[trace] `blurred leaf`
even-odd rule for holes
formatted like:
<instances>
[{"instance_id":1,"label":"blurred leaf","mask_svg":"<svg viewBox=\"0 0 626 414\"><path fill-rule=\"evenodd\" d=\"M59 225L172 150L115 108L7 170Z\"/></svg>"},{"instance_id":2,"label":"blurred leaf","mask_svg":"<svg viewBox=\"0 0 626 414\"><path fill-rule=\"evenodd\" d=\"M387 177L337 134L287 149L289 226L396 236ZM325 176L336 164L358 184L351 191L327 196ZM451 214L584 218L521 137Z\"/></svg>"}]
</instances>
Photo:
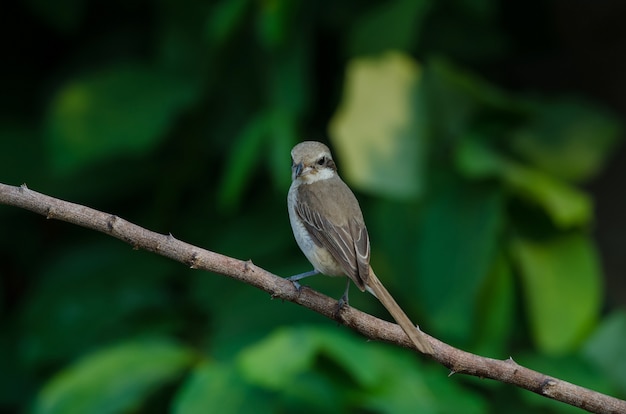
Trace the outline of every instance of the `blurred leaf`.
<instances>
[{"instance_id":1,"label":"blurred leaf","mask_svg":"<svg viewBox=\"0 0 626 414\"><path fill-rule=\"evenodd\" d=\"M252 383L281 394L286 401L295 401L296 407L306 407L308 412L326 412L333 409L341 410L345 402L347 384L337 384L332 378L324 374L320 367L315 368L315 362L319 359L321 352L345 343L347 335L338 331L331 332L326 334L324 329L311 328L303 328L278 329L266 339L244 350L239 356L238 365L244 376ZM332 362L341 365L342 360L334 357ZM338 341L328 343L325 338L332 337ZM334 375L343 375L338 373L333 370Z\"/></svg>"},{"instance_id":2,"label":"blurred leaf","mask_svg":"<svg viewBox=\"0 0 626 414\"><path fill-rule=\"evenodd\" d=\"M621 126L614 118L592 105L571 99L545 101L522 99L511 96L476 76L456 68L444 60L437 59L428 62L424 70L423 85L427 98L431 124L437 136L456 140L472 132L481 122L493 129L501 123L504 131L497 130L490 134L497 136L503 134L510 137L512 149L533 165L556 179L579 180L593 176L601 167L609 150L615 146Z\"/></svg>"},{"instance_id":3,"label":"blurred leaf","mask_svg":"<svg viewBox=\"0 0 626 414\"><path fill-rule=\"evenodd\" d=\"M290 111L284 111L281 107L276 107L270 116L269 125L270 129L266 147L269 152L268 167L272 173L273 181L279 190L286 192L291 182L291 176L290 169L291 163L290 152L295 143L301 140L298 134L298 118Z\"/></svg>"},{"instance_id":4,"label":"blurred leaf","mask_svg":"<svg viewBox=\"0 0 626 414\"><path fill-rule=\"evenodd\" d=\"M179 115L196 97L195 83L185 78L166 75L148 67L136 65L120 65L67 83L60 90L50 106L47 124L47 138L52 164L57 170L65 173L74 171L98 161L123 156L144 154L158 145Z\"/></svg>"},{"instance_id":5,"label":"blurred leaf","mask_svg":"<svg viewBox=\"0 0 626 414\"><path fill-rule=\"evenodd\" d=\"M599 317L602 296L601 285L602 278L596 251L590 240L582 234L561 235L546 241L535 241L519 238L512 239L511 247L514 259L519 267L521 279L524 287L524 298L534 341L543 352L555 354L562 354L573 350L581 343Z\"/></svg>"},{"instance_id":6,"label":"blurred leaf","mask_svg":"<svg viewBox=\"0 0 626 414\"><path fill-rule=\"evenodd\" d=\"M327 328L317 330L320 351L346 370L359 386L366 387L371 387L376 385L380 381L378 373L384 368L384 364L380 364L376 359L373 350L362 342L359 338L352 335L348 335L335 329ZM363 364L363 361L370 361L370 364Z\"/></svg>"},{"instance_id":7,"label":"blurred leaf","mask_svg":"<svg viewBox=\"0 0 626 414\"><path fill-rule=\"evenodd\" d=\"M189 350L171 342L170 341L130 342L103 349L86 357L59 373L44 387L36 401L34 413L40 414L61 413L111 413L124 412L137 407L156 389L179 376L189 365L194 355Z\"/></svg>"},{"instance_id":8,"label":"blurred leaf","mask_svg":"<svg viewBox=\"0 0 626 414\"><path fill-rule=\"evenodd\" d=\"M29 296L24 299L21 324L22 333L19 339L21 356L26 367L32 369L47 364L64 362L84 349L89 349L101 343L104 338L116 339L130 334L161 333L171 331L171 311L168 307L170 300L164 286L168 275L175 263L155 256L136 252L123 245L104 243L86 243L82 246L72 246L66 251L57 252L54 260L48 262L48 267Z\"/></svg>"},{"instance_id":9,"label":"blurred leaf","mask_svg":"<svg viewBox=\"0 0 626 414\"><path fill-rule=\"evenodd\" d=\"M312 81L309 70L311 63L309 62L310 46L303 40L303 36L291 39L293 46L286 50L282 50L274 56L267 84L270 89L268 93L271 104L268 139L267 146L269 153L268 165L274 181L279 189L284 190L289 186L291 180L290 173L290 151L295 143L303 140L299 133L300 120L308 110L310 98L310 90L309 85Z\"/></svg>"},{"instance_id":10,"label":"blurred leaf","mask_svg":"<svg viewBox=\"0 0 626 414\"><path fill-rule=\"evenodd\" d=\"M270 115L266 113L261 113L247 123L240 134L235 140L234 147L226 164L226 170L222 175L217 195L220 208L224 210L230 210L238 204L246 185L250 181L250 177L256 169L258 163L263 158L259 155L262 153L264 139L269 132Z\"/></svg>"},{"instance_id":11,"label":"blurred leaf","mask_svg":"<svg viewBox=\"0 0 626 414\"><path fill-rule=\"evenodd\" d=\"M367 411L393 414L404 413L482 413L487 412L485 402L481 396L476 393L464 389L455 381L450 381L449 377L441 374L441 367L419 364L413 353L399 352L389 352L381 347L373 352L367 361L367 365L375 364L377 381L374 385L363 390L357 394L359 405Z\"/></svg>"},{"instance_id":12,"label":"blurred leaf","mask_svg":"<svg viewBox=\"0 0 626 414\"><path fill-rule=\"evenodd\" d=\"M204 414L208 412L219 412L224 414L233 413L258 412L275 412L268 399L246 382L242 378L232 365L228 366L206 362L196 367L175 398L172 410L174 414Z\"/></svg>"},{"instance_id":13,"label":"blurred leaf","mask_svg":"<svg viewBox=\"0 0 626 414\"><path fill-rule=\"evenodd\" d=\"M228 39L232 37L235 31L240 27L251 3L251 0L223 0L214 6L208 17L207 26L208 39L214 44L221 47Z\"/></svg>"},{"instance_id":14,"label":"blurred leaf","mask_svg":"<svg viewBox=\"0 0 626 414\"><path fill-rule=\"evenodd\" d=\"M542 373L548 376L553 376L562 380L609 395L613 395L615 391L605 376L580 356L574 355L558 357L527 353L525 353L515 358L515 361L524 366ZM529 402L529 408L528 412L544 412L570 414L580 414L582 409L518 388L517 393L521 396L522 400Z\"/></svg>"},{"instance_id":15,"label":"blurred leaf","mask_svg":"<svg viewBox=\"0 0 626 414\"><path fill-rule=\"evenodd\" d=\"M412 253L419 239L418 229L419 221L416 203L401 203L386 199L377 199L363 204L366 223L369 230L371 245L371 263L377 274L387 288L402 307L414 305L412 309L416 311L422 308L413 297L412 290L406 288L406 280L415 278L417 273L416 262ZM350 298L351 301L358 298ZM410 312L410 308L405 311Z\"/></svg>"},{"instance_id":16,"label":"blurred leaf","mask_svg":"<svg viewBox=\"0 0 626 414\"><path fill-rule=\"evenodd\" d=\"M348 67L343 99L330 124L329 129L341 165L343 176L356 187L369 192L397 198L417 198L423 190L423 177L425 165L426 151L422 126L415 124L416 110L416 88L419 81L420 70L416 63L407 56L396 52L389 52L377 58L354 59Z\"/></svg>"},{"instance_id":17,"label":"blurred leaf","mask_svg":"<svg viewBox=\"0 0 626 414\"><path fill-rule=\"evenodd\" d=\"M334 329L310 327L279 329L266 339L242 352L239 357L239 366L246 377L255 383L274 390L279 390L291 384L302 373L312 369L317 355L324 354L342 367L362 385L373 385L377 380L377 373L382 367L378 365L363 365L362 361L367 359L369 352L365 347L352 336Z\"/></svg>"},{"instance_id":18,"label":"blurred leaf","mask_svg":"<svg viewBox=\"0 0 626 414\"><path fill-rule=\"evenodd\" d=\"M435 331L442 332L457 341L467 341L475 327L475 312L480 290L495 257L497 242L503 224L503 197L497 189L491 186L469 186L464 182L450 176L444 176L434 182L433 187L437 189L432 198L427 201L421 213L421 225L417 228L418 238L417 250L414 255L418 265L416 273L418 282L413 288L415 299L420 302L428 315Z\"/></svg>"},{"instance_id":19,"label":"blurred leaf","mask_svg":"<svg viewBox=\"0 0 626 414\"><path fill-rule=\"evenodd\" d=\"M315 394L324 395L329 391L319 387L322 378L317 377L317 382L311 382L313 371L328 371L326 380L335 388L346 387L345 391L335 397L331 404L337 410L342 411L341 396L352 395L346 407L366 409L370 411L394 413L412 412L429 413L460 412L478 413L483 405L482 400L464 391L453 382L432 372L425 374L426 367L422 367L412 354L378 344L365 342L335 329L304 327L279 330L266 339L242 352L238 361L244 376L254 383L280 393L298 401L310 401L316 407L323 407L320 397L315 398ZM323 356L342 368L348 376L324 363ZM439 398L451 394L456 395L454 400ZM301 406L311 408L310 404Z\"/></svg>"},{"instance_id":20,"label":"blurred leaf","mask_svg":"<svg viewBox=\"0 0 626 414\"><path fill-rule=\"evenodd\" d=\"M505 172L507 168L507 160L502 156L498 154L481 140L480 137L467 136L466 138L460 141L456 147L455 158L455 164L461 174L468 178L477 179L494 178L501 178L506 175Z\"/></svg>"},{"instance_id":21,"label":"blurred leaf","mask_svg":"<svg viewBox=\"0 0 626 414\"><path fill-rule=\"evenodd\" d=\"M211 13L214 2L187 0L171 1L167 0L152 3L149 8L141 4L135 4L139 11L151 10L154 15L151 19L153 28L148 31L143 28L134 29L149 36L146 40L150 43L150 52L141 52L142 57L145 53L155 54L154 58L150 60L164 74L170 77L176 83L183 81L190 83L194 93L199 94L210 95L213 99L218 91L211 87L216 80L214 76L216 71L221 67L221 59L217 60L215 44L203 34L207 32L207 18ZM203 107L206 101L195 107L209 112L213 110ZM205 115L217 123L219 115L213 119L211 115ZM223 115L227 111L220 110L215 112ZM222 85L228 84L220 79Z\"/></svg>"},{"instance_id":22,"label":"blurred leaf","mask_svg":"<svg viewBox=\"0 0 626 414\"><path fill-rule=\"evenodd\" d=\"M610 150L614 148L620 133L620 126L618 122L592 105L569 99L534 103L535 110L530 122L514 132L512 145L515 150L530 162L549 174L565 180L580 181L590 178L596 174L603 165Z\"/></svg>"},{"instance_id":23,"label":"blurred leaf","mask_svg":"<svg viewBox=\"0 0 626 414\"><path fill-rule=\"evenodd\" d=\"M591 200L589 196L575 187L562 181L557 178L539 170L524 166L500 155L475 139L467 138L459 143L456 154L456 162L459 169L464 175L473 178L481 178L494 177L503 181L511 192L520 197L541 206L552 219L555 225L563 229L587 224L591 221L593 212Z\"/></svg>"},{"instance_id":24,"label":"blurred leaf","mask_svg":"<svg viewBox=\"0 0 626 414\"><path fill-rule=\"evenodd\" d=\"M509 56L511 52L515 50L511 43L511 26L503 23L501 19L504 10L500 4L491 0L455 0L448 2L433 2L433 11L427 19L423 35L419 47L439 56L446 56L472 66L480 66L486 64L491 64ZM538 40L537 44L546 45L545 41ZM532 7L532 13L536 13L538 7ZM523 38L529 40L528 35Z\"/></svg>"},{"instance_id":25,"label":"blurred leaf","mask_svg":"<svg viewBox=\"0 0 626 414\"><path fill-rule=\"evenodd\" d=\"M615 381L619 386L621 390L622 396L626 396L626 313L624 310L615 312L607 317L600 325L586 344L583 349L583 353L589 360L602 369L605 375Z\"/></svg>"},{"instance_id":26,"label":"blurred leaf","mask_svg":"<svg viewBox=\"0 0 626 414\"><path fill-rule=\"evenodd\" d=\"M294 22L295 12L300 3L287 0L267 0L269 1L257 2L259 9L257 27L259 38L264 46L271 49L279 47L288 40L291 27Z\"/></svg>"},{"instance_id":27,"label":"blurred leaf","mask_svg":"<svg viewBox=\"0 0 626 414\"><path fill-rule=\"evenodd\" d=\"M430 9L431 1L427 0L395 0L384 2L372 8L358 18L351 26L349 37L349 49L352 56L382 53L389 50L399 50L410 51L420 38L422 22Z\"/></svg>"},{"instance_id":28,"label":"blurred leaf","mask_svg":"<svg viewBox=\"0 0 626 414\"><path fill-rule=\"evenodd\" d=\"M516 300L513 276L509 263L501 251L494 261L487 277L484 281L477 303L477 319L474 330L478 342L473 351L481 355L498 355L505 356L507 340L514 328L515 323L515 306Z\"/></svg>"},{"instance_id":29,"label":"blurred leaf","mask_svg":"<svg viewBox=\"0 0 626 414\"><path fill-rule=\"evenodd\" d=\"M431 59L425 64L420 90L421 99L425 101L424 105L427 116L424 122L428 123L429 132L437 142L443 143L454 142L462 138L475 129L477 124L485 119L489 120L488 124L492 127L504 122L516 121L527 114L526 107L510 97L507 93L466 70L459 69L444 59Z\"/></svg>"},{"instance_id":30,"label":"blurred leaf","mask_svg":"<svg viewBox=\"0 0 626 414\"><path fill-rule=\"evenodd\" d=\"M303 329L279 329L266 339L242 352L239 357L239 366L245 377L253 383L258 384L269 389L279 390L290 385L298 375L312 368L315 356L318 351L318 345L315 339L315 331Z\"/></svg>"},{"instance_id":31,"label":"blurred leaf","mask_svg":"<svg viewBox=\"0 0 626 414\"><path fill-rule=\"evenodd\" d=\"M525 56L557 56L555 68L567 64L554 41L553 8L547 2L521 7L488 0L295 2L287 0L196 0L120 3L30 0L9 3L4 26L7 47L0 130L0 179L27 184L42 192L119 214L139 224L253 262L286 276L310 266L295 244L289 228L284 199L289 178L289 149L299 140L316 138L341 101L342 83L352 83L345 59L394 50L429 59L417 65L411 58L391 54L364 62L382 70L364 80L362 113L353 119L350 140L331 136L341 174L352 184L351 168L366 177L355 188L375 197L359 197L371 233L373 266L409 315L438 336L464 337L456 345L506 357L511 344L519 354L528 346L532 321L519 312L518 286L510 273L516 261L507 249L511 231L544 236L590 228L593 213L589 189L572 186L571 177L594 175L619 150L607 137L614 132L610 115L570 96L530 99L492 84L490 78L504 80L503 63ZM54 372L92 350L133 337L174 336L211 352L211 358L180 390L171 382L122 413L201 409L207 397L223 408L277 412L532 412L532 406L510 386L478 379L448 378L437 364L422 364L412 353L352 335L315 313L291 303L278 304L265 293L228 279L188 271L176 263L111 242L119 248L92 242L105 236L0 205L0 303L0 403L2 412L30 412L36 393ZM253 348L277 327L312 323L328 328L292 333L296 343L265 354L278 359L283 378L274 378L270 361L257 366L283 388L248 383L236 356ZM418 300L418 278L427 279L416 257L423 241L432 241L442 249L425 248L437 257L426 258L438 277L449 266L455 283L465 263L469 280L450 287L463 303L437 314L436 327L430 325L428 308L438 296ZM601 353L620 353L602 340L594 354L606 369L605 379L621 378L622 364ZM617 227L620 194L618 190L597 221ZM390 318L371 295L354 293L354 306ZM321 277L306 283L337 298L344 282ZM511 17L536 22L531 31L506 23ZM438 174L455 176L456 188L439 188ZM492 222L478 213L481 209L502 222L498 231L485 230ZM262 123L256 141L242 139L254 122ZM434 280L428 280L446 300L453 296ZM313 361L291 355L301 351ZM516 86L516 90L528 90L528 82Z\"/></svg>"},{"instance_id":32,"label":"blurred leaf","mask_svg":"<svg viewBox=\"0 0 626 414\"><path fill-rule=\"evenodd\" d=\"M303 116L307 111L310 98L310 89L309 85L312 81L310 74L310 46L300 37L292 39L293 47L274 55L271 64L272 64L268 74L267 91L271 106L277 110L296 120Z\"/></svg>"},{"instance_id":33,"label":"blurred leaf","mask_svg":"<svg viewBox=\"0 0 626 414\"><path fill-rule=\"evenodd\" d=\"M564 229L587 224L591 221L593 214L591 197L582 191L540 171L524 167L518 164L509 163L504 171L505 182L521 197L541 205L551 217L554 223L559 227Z\"/></svg>"}]
</instances>

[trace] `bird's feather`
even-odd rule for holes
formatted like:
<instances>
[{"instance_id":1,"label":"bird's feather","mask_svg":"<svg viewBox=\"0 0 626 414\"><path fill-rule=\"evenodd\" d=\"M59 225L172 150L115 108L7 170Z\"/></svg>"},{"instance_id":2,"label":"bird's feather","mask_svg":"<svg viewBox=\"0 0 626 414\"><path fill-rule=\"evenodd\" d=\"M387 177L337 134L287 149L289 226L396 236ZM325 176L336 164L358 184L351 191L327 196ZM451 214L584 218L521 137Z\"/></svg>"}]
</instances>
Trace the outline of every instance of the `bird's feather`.
<instances>
[{"instance_id":1,"label":"bird's feather","mask_svg":"<svg viewBox=\"0 0 626 414\"><path fill-rule=\"evenodd\" d=\"M357 201L354 195L337 175L322 182L299 186L296 211L312 238L318 246L326 248L342 268L348 277L363 291L368 280L369 274L370 247L368 233ZM337 196L322 199L321 194L332 194ZM325 191L316 191L319 185L325 185ZM351 211L347 206L356 206L355 211ZM325 214L320 213L325 210Z\"/></svg>"}]
</instances>

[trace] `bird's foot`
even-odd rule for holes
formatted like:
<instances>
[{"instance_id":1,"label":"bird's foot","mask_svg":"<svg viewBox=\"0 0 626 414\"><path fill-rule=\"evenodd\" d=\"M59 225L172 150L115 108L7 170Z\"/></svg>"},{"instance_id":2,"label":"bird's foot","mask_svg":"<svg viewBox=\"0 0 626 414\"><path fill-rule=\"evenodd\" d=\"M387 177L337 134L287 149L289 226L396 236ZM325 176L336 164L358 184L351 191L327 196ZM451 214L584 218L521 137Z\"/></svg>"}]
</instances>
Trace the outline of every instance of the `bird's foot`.
<instances>
[{"instance_id":1,"label":"bird's foot","mask_svg":"<svg viewBox=\"0 0 626 414\"><path fill-rule=\"evenodd\" d=\"M344 308L349 307L349 303L347 295L343 295L337 302L334 314L337 319Z\"/></svg>"},{"instance_id":2,"label":"bird's foot","mask_svg":"<svg viewBox=\"0 0 626 414\"><path fill-rule=\"evenodd\" d=\"M302 288L301 284L295 280L292 280L288 278L292 283L297 291L300 292Z\"/></svg>"}]
</instances>

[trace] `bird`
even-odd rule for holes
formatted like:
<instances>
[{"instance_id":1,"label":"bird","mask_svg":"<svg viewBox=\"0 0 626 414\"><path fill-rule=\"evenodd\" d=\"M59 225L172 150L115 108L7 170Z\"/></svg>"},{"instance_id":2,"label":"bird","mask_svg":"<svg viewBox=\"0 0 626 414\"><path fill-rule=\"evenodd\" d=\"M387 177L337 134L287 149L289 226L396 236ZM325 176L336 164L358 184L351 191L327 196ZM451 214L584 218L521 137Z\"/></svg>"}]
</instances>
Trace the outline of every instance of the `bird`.
<instances>
[{"instance_id":1,"label":"bird","mask_svg":"<svg viewBox=\"0 0 626 414\"><path fill-rule=\"evenodd\" d=\"M401 327L418 350L426 355L432 355L434 351L429 341L420 329L414 324L400 307L375 274L370 264L370 243L368 233L360 206L354 194L339 176L329 148L323 143L315 141L304 141L294 146L291 152L292 164L292 181L287 197L290 222L296 242L312 266L313 270L286 278L293 282L296 288L301 289L298 280L321 273L327 276L347 276L347 283L345 291L338 303L339 309L348 303L348 293L351 281L362 291L367 291L377 298Z\"/></svg>"}]
</instances>

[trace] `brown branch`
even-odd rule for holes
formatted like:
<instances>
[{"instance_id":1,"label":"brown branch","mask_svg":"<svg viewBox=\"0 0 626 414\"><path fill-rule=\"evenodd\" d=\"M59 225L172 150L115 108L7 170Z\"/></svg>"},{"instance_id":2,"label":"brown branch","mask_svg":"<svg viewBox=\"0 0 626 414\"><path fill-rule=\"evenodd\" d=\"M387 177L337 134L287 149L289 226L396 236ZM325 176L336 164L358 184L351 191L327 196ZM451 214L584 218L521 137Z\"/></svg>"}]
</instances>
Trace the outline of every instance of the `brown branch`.
<instances>
[{"instance_id":1,"label":"brown branch","mask_svg":"<svg viewBox=\"0 0 626 414\"><path fill-rule=\"evenodd\" d=\"M0 183L0 203L23 208L43 215L50 219L57 219L105 233L131 244L134 248L147 250L178 261L192 268L205 270L225 275L256 287L267 292L273 297L299 304L345 325L369 338L399 345L408 348L413 348L412 343L399 326L382 320L351 307L344 307L340 312L336 312L337 301L308 288L297 291L292 283L256 266L250 261L242 261L203 249L176 239L171 235L163 235L145 229L113 215L44 195L31 190L24 185L16 187ZM432 337L427 336L435 352L431 358L448 368L452 372L487 378L515 385L543 396L575 406L594 413L626 413L626 402L543 374L520 366L511 359L499 360L479 356L455 348Z\"/></svg>"}]
</instances>

